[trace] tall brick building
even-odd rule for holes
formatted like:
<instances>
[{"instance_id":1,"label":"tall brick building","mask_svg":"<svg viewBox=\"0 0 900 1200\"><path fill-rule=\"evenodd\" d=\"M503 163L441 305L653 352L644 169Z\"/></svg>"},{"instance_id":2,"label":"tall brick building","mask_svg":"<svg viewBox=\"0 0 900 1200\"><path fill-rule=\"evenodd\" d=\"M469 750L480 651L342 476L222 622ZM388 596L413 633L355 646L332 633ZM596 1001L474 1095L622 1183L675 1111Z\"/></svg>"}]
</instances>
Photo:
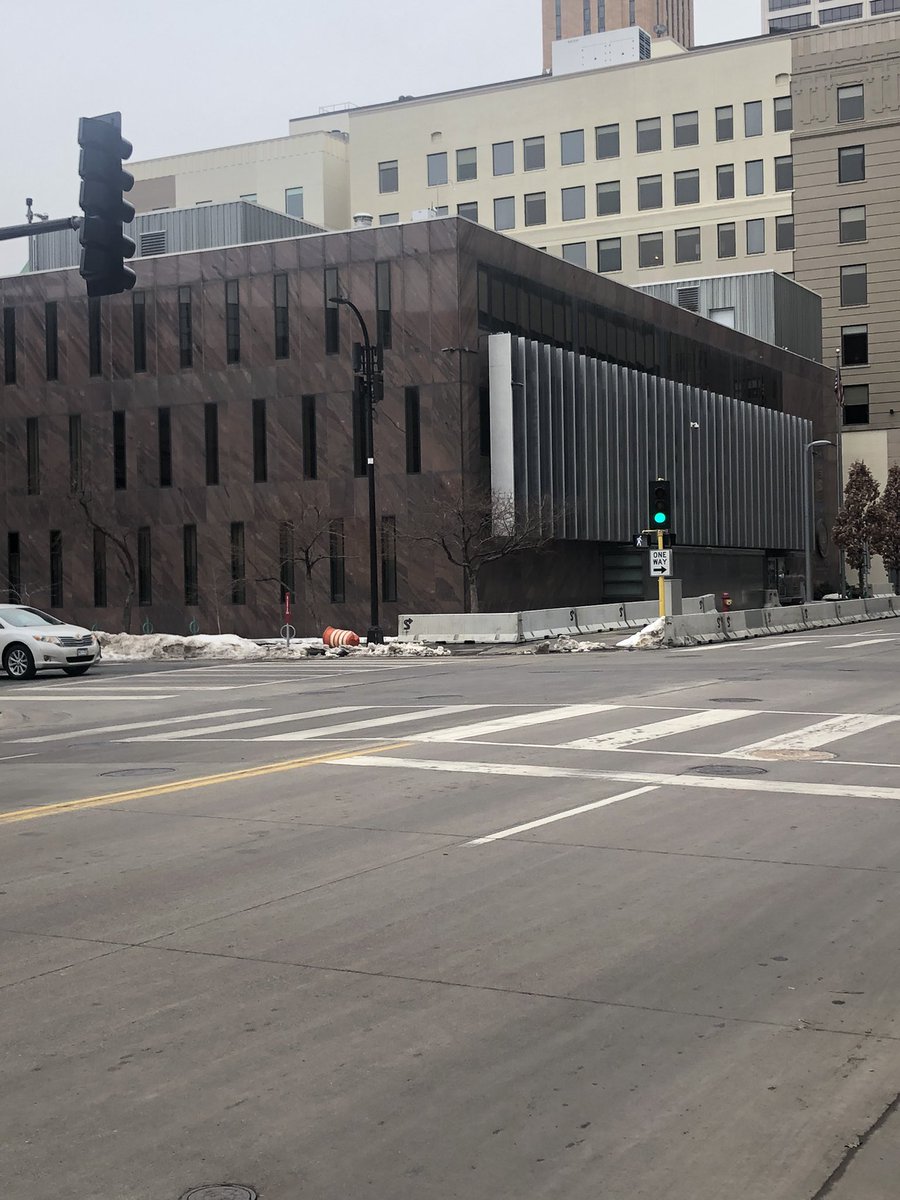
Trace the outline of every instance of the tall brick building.
<instances>
[{"instance_id":1,"label":"tall brick building","mask_svg":"<svg viewBox=\"0 0 900 1200\"><path fill-rule=\"evenodd\" d=\"M543 48L544 70L551 66L551 47L552 41L625 28L636 25L644 29L654 37L671 37L687 48L694 45L694 23L693 0L542 0Z\"/></svg>"}]
</instances>

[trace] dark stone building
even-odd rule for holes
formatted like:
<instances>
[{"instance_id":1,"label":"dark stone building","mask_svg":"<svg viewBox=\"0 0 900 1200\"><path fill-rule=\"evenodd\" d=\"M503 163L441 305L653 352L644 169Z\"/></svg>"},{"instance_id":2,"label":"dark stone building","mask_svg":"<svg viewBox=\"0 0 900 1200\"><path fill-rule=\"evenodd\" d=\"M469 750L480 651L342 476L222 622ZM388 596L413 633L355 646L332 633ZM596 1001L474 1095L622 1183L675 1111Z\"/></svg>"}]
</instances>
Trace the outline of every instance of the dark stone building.
<instances>
[{"instance_id":1,"label":"dark stone building","mask_svg":"<svg viewBox=\"0 0 900 1200\"><path fill-rule=\"evenodd\" d=\"M351 347L360 335L350 312L327 303L337 293L353 299L384 349L385 385L375 431L383 624L393 631L399 611L458 611L466 604L462 574L439 551L409 537L440 482L490 482L489 333L508 332L638 373L807 419L813 438L835 438L832 375L825 369L457 218L141 259L136 292L89 304L77 271L55 271L0 280L3 332L0 393L0 593L58 611L89 626L118 627L132 579L136 628L148 620L156 630L273 634L279 629L282 591L289 586L303 633L328 623L365 629L368 613L367 497L364 441L353 386ZM645 591L643 567L620 528L613 542L584 541L584 534L554 543L540 563L527 557L484 573L483 606L513 608L594 602ZM759 598L776 556L783 570L800 545L758 546L746 539L711 550L686 554L685 592L716 583L749 600ZM819 486L817 515L830 522L836 489L828 465ZM825 550L816 560L822 583L837 574ZM623 432L621 456L634 452Z\"/></svg>"}]
</instances>

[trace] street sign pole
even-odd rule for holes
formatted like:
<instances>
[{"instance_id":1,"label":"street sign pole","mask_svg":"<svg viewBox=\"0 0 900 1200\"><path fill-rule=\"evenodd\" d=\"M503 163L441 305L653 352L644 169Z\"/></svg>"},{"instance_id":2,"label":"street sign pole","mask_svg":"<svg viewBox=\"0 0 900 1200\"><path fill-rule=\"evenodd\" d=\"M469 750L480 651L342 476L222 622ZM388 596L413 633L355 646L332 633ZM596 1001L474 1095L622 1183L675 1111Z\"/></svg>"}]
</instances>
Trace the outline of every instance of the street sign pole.
<instances>
[{"instance_id":1,"label":"street sign pole","mask_svg":"<svg viewBox=\"0 0 900 1200\"><path fill-rule=\"evenodd\" d=\"M665 592L665 581L662 575L658 579L659 617L664 619L666 615ZM662 529L657 529L657 549L662 552L664 548L664 538Z\"/></svg>"}]
</instances>

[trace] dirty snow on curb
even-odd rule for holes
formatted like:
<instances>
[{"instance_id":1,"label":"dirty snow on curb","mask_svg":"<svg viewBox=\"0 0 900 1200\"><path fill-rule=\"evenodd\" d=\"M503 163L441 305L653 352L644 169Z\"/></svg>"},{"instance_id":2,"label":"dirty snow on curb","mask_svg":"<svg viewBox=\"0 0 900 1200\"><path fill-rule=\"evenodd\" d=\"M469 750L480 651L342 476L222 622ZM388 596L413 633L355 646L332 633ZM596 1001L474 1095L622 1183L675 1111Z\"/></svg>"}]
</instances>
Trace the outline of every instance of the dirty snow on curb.
<instances>
[{"instance_id":1,"label":"dirty snow on curb","mask_svg":"<svg viewBox=\"0 0 900 1200\"><path fill-rule=\"evenodd\" d=\"M344 649L326 649L320 639L307 638L292 640L289 646L280 640L259 642L229 634L182 636L173 634L131 634L98 632L96 636L101 644L103 661L111 663L160 660L286 661L322 656L331 658L356 656L433 657L446 655L450 652L442 648L390 641L383 645L363 646Z\"/></svg>"},{"instance_id":2,"label":"dirty snow on curb","mask_svg":"<svg viewBox=\"0 0 900 1200\"><path fill-rule=\"evenodd\" d=\"M599 643L580 641L567 636L561 636L551 641L545 641L520 652L527 655L548 654L605 652L611 649L609 646Z\"/></svg>"},{"instance_id":3,"label":"dirty snow on curb","mask_svg":"<svg viewBox=\"0 0 900 1200\"><path fill-rule=\"evenodd\" d=\"M636 633L616 643L619 648L632 649L642 649L657 648L661 646L665 629L665 622L663 618L657 618Z\"/></svg>"}]
</instances>

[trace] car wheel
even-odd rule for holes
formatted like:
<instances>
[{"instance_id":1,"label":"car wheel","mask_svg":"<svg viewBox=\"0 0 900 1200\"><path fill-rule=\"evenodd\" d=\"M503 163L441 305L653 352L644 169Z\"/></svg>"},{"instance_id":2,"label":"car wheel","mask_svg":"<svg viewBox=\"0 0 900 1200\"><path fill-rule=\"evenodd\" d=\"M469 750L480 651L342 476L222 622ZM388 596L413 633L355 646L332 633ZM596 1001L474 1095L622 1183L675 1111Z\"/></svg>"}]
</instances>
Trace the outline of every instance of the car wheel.
<instances>
[{"instance_id":1,"label":"car wheel","mask_svg":"<svg viewBox=\"0 0 900 1200\"><path fill-rule=\"evenodd\" d=\"M63 667L64 673L69 676L81 676L87 673L92 664L89 663Z\"/></svg>"},{"instance_id":2,"label":"car wheel","mask_svg":"<svg viewBox=\"0 0 900 1200\"><path fill-rule=\"evenodd\" d=\"M20 681L32 679L36 676L36 668L33 656L27 647L21 644L15 643L5 649L3 657L3 665L6 672L13 680Z\"/></svg>"}]
</instances>

